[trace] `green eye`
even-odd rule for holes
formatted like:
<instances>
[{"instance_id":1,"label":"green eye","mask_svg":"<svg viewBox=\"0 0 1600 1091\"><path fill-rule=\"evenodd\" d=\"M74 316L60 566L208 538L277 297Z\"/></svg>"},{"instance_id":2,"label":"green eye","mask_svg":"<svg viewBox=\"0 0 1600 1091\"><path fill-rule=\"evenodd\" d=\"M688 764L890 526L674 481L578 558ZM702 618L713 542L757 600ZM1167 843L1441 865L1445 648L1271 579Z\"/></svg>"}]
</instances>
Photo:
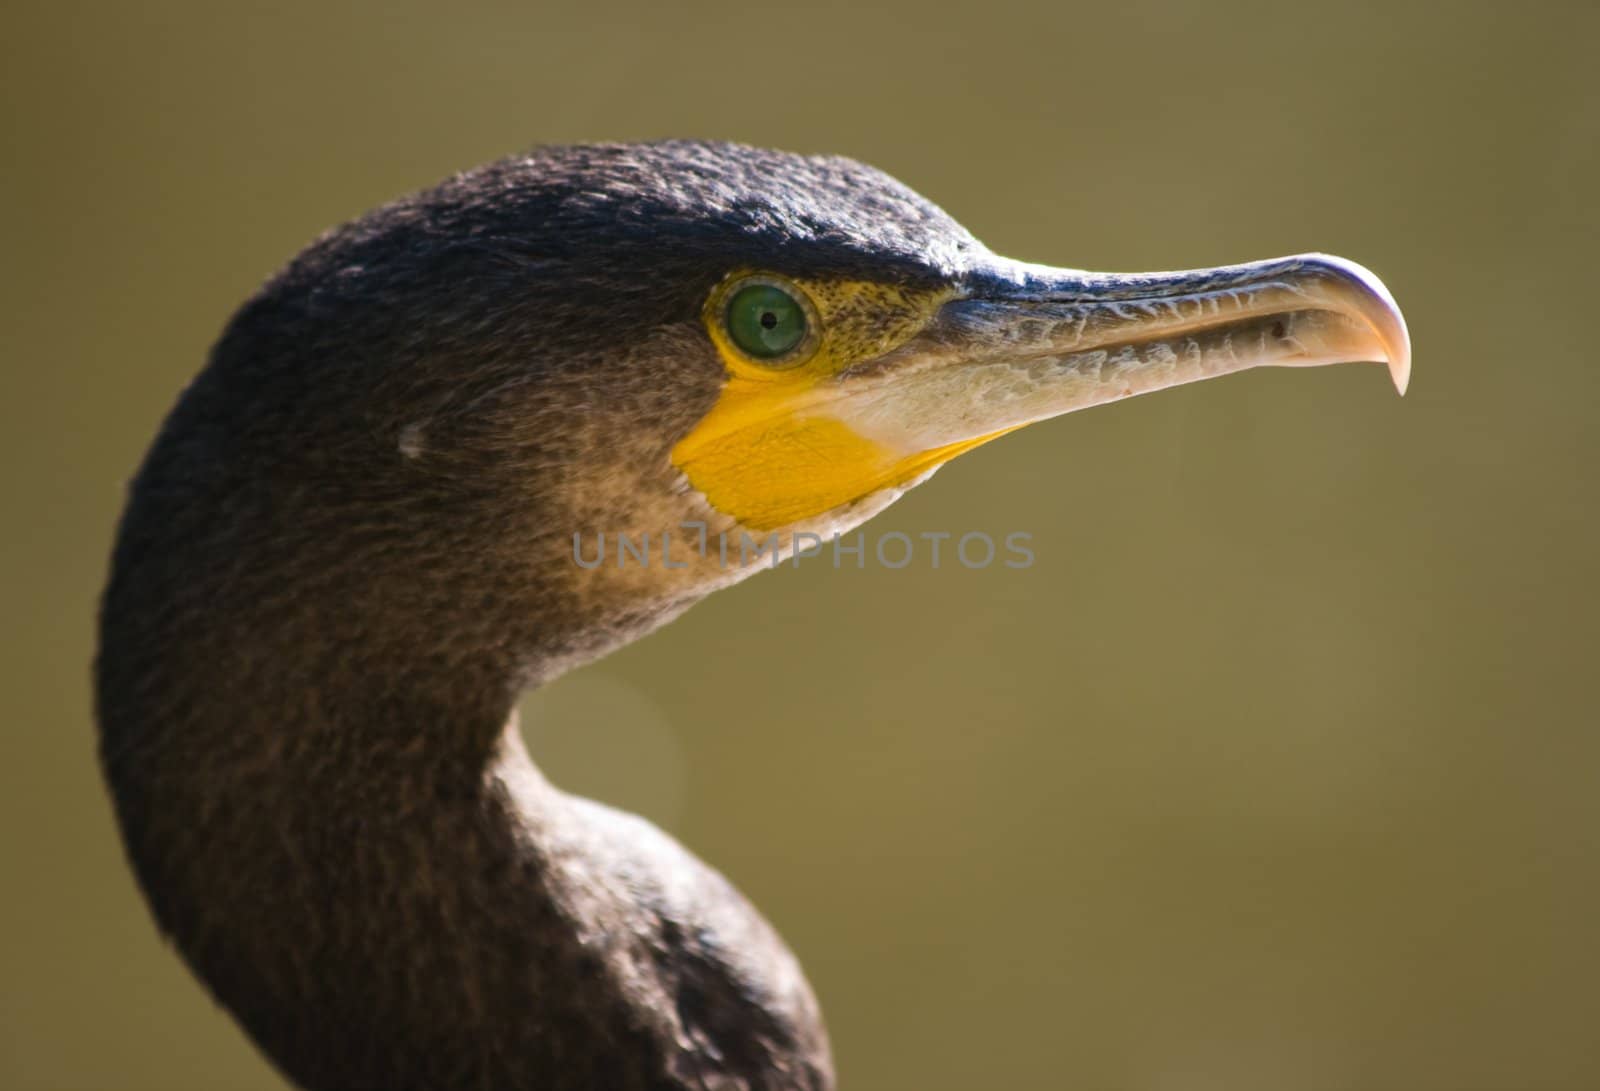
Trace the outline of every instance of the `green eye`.
<instances>
[{"instance_id":1,"label":"green eye","mask_svg":"<svg viewBox=\"0 0 1600 1091\"><path fill-rule=\"evenodd\" d=\"M736 290L729 299L726 312L726 325L729 337L742 352L757 360L773 360L793 352L806 338L808 327L807 309L793 294L776 285L768 283L751 283Z\"/></svg>"}]
</instances>

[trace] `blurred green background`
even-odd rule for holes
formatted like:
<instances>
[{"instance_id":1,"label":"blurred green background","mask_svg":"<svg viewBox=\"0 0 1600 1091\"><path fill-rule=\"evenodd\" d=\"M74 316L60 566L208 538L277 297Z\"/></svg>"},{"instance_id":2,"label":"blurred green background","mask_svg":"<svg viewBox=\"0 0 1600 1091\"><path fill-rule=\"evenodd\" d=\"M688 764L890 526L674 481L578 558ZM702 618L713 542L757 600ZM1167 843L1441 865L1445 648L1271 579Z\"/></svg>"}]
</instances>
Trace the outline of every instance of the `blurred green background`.
<instances>
[{"instance_id":1,"label":"blurred green background","mask_svg":"<svg viewBox=\"0 0 1600 1091\"><path fill-rule=\"evenodd\" d=\"M5 119L0 502L5 739L0 771L0 1088L278 1089L282 1083L157 938L126 869L95 764L87 682L95 605L123 485L164 413L237 302L319 230L448 173L539 142L697 135L857 156L900 176L1008 256L1095 268L1175 268L1324 248L1363 261L1384 276L1410 317L1415 379L1403 402L1378 368L1256 372L1052 421L959 460L870 528L1032 533L1034 569L783 570L713 598L665 631L530 698L523 712L534 753L561 784L649 815L734 879L787 935L822 996L845 1089L1099 1088L1150 1091L1577 1089L1600 1087L1600 729L1595 712L1597 495L1596 200L1600 195L1600 9L1592 5L915 4L894 6L450 5L11 4L0 49Z\"/></svg>"}]
</instances>

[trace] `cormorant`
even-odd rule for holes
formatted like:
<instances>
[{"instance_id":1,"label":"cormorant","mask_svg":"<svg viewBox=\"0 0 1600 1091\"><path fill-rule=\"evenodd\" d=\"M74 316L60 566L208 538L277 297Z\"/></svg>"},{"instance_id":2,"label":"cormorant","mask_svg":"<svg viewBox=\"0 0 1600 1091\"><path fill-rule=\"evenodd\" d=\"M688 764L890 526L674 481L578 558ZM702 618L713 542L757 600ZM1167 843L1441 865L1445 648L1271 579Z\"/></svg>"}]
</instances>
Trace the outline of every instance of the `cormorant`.
<instances>
[{"instance_id":1,"label":"cormorant","mask_svg":"<svg viewBox=\"0 0 1600 1091\"><path fill-rule=\"evenodd\" d=\"M552 788L525 754L513 713L518 694L636 638L755 569L703 548L705 538L833 533L863 522L952 457L1017 427L1105 401L1256 366L1384 361L1403 392L1410 356L1403 318L1376 277L1346 260L1316 254L1189 272L1110 276L1001 260L943 212L896 181L857 162L698 142L548 148L459 175L324 234L242 306L165 423L131 486L103 601L96 676L101 758L130 860L158 924L216 998L292 1081L314 1091L831 1088L834 1075L817 1005L796 961L764 919L721 877L644 821ZM676 554L624 565L576 563L574 535L673 536Z\"/></svg>"}]
</instances>

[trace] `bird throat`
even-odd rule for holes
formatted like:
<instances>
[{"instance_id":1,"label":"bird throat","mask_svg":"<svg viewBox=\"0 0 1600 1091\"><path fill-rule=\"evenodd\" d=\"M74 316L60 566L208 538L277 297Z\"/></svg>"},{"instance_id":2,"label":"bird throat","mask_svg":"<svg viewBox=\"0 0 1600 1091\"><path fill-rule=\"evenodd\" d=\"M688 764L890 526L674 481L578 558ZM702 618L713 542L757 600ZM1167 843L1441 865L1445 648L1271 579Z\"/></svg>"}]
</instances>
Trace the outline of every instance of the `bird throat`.
<instances>
[{"instance_id":1,"label":"bird throat","mask_svg":"<svg viewBox=\"0 0 1600 1091\"><path fill-rule=\"evenodd\" d=\"M735 1086L822 1089L832 1086L827 1044L815 1003L794 958L753 908L714 872L644 821L558 791L533 766L519 736L513 705L526 680L550 676L651 628L688 604L675 600L588 628L547 624L582 612L557 589L510 591L493 611L437 596L416 575L427 563L348 564L308 533L300 572L274 571L268 546L237 572L181 559L194 548L136 520L106 598L100 670L103 758L130 858L159 923L201 979L288 1077L306 1089L473 1087L551 1089ZM305 584L311 572L337 575L339 590ZM153 550L137 540L148 531L162 542Z\"/></svg>"}]
</instances>

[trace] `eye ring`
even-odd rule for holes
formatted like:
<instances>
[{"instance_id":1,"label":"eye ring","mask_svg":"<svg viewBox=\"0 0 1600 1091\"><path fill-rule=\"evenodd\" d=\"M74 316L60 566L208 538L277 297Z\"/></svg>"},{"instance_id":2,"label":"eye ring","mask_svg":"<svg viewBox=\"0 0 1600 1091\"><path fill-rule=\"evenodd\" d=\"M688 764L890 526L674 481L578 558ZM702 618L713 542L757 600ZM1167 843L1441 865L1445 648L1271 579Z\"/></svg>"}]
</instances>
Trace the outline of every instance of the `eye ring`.
<instances>
[{"instance_id":1,"label":"eye ring","mask_svg":"<svg viewBox=\"0 0 1600 1091\"><path fill-rule=\"evenodd\" d=\"M801 287L788 279L770 274L754 274L735 277L724 283L709 302L710 315L729 345L749 362L767 369L787 369L803 364L814 355L820 341L821 325L815 305Z\"/></svg>"}]
</instances>

